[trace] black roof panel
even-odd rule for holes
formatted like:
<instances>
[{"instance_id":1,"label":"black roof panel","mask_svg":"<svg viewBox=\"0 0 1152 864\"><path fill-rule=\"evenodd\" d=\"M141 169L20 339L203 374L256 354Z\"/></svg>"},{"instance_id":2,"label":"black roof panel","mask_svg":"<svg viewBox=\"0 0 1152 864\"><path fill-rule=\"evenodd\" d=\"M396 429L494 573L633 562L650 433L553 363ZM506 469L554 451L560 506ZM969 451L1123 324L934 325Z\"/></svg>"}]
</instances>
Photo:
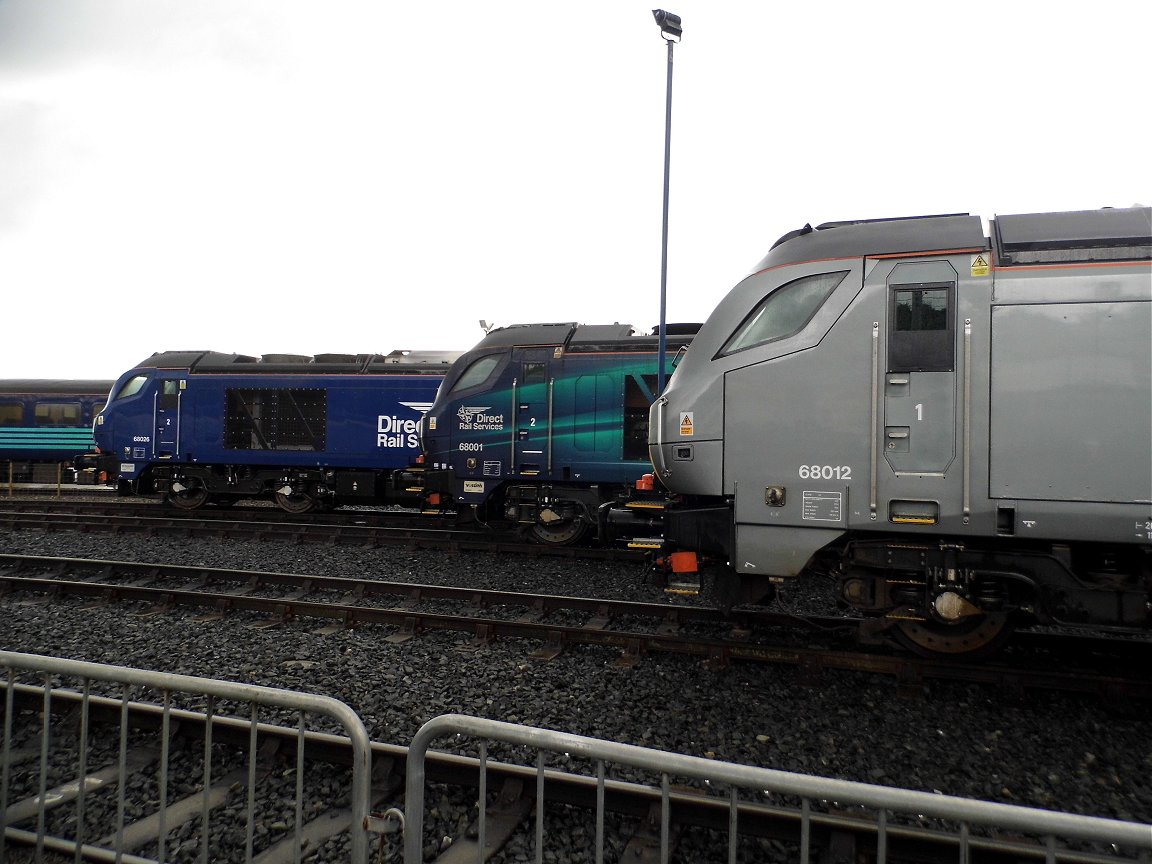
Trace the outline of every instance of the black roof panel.
<instances>
[{"instance_id":1,"label":"black roof panel","mask_svg":"<svg viewBox=\"0 0 1152 864\"><path fill-rule=\"evenodd\" d=\"M999 264L1008 266L1028 264L1128 260L1146 260L1152 257L1152 208L1139 207L1135 208L1113 208L1085 211L997 216L993 225Z\"/></svg>"}]
</instances>

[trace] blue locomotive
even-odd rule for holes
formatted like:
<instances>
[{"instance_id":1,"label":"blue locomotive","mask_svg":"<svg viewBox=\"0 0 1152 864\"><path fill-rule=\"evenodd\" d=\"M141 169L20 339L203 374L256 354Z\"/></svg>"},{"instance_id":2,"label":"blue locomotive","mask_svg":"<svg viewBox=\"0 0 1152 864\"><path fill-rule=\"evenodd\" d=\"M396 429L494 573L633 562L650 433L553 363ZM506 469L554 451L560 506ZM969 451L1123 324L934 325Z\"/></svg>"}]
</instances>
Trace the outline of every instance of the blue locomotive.
<instances>
[{"instance_id":1,"label":"blue locomotive","mask_svg":"<svg viewBox=\"0 0 1152 864\"><path fill-rule=\"evenodd\" d=\"M413 482L404 470L419 458L419 424L455 354L398 351L388 355L265 355L260 358L206 351L157 353L117 379L106 407L95 417L94 436L100 450L119 458L119 489L136 494L161 493L178 508L194 509L208 503L225 506L243 498L269 498L286 511L297 513L349 503L402 502Z\"/></svg>"},{"instance_id":2,"label":"blue locomotive","mask_svg":"<svg viewBox=\"0 0 1152 864\"><path fill-rule=\"evenodd\" d=\"M799 576L831 579L840 602L861 614L874 632L921 652L965 654L994 649L1017 627L1039 623L1148 631L1152 595L1152 208L996 216L987 238L979 216L955 215L806 226L780 239L752 274L733 289L707 320L652 411L650 445L657 476L675 497L665 517L669 556L683 573L692 558L715 571L716 584L728 604L760 600Z\"/></svg>"},{"instance_id":3,"label":"blue locomotive","mask_svg":"<svg viewBox=\"0 0 1152 864\"><path fill-rule=\"evenodd\" d=\"M93 448L92 425L94 416L106 402L114 382L99 380L75 380L12 379L0 381L0 461L3 465L3 480L10 474L15 481L56 480L56 470L50 463L71 466L75 456Z\"/></svg>"},{"instance_id":4,"label":"blue locomotive","mask_svg":"<svg viewBox=\"0 0 1152 864\"><path fill-rule=\"evenodd\" d=\"M482 522L524 526L535 539L554 544L574 544L592 528L603 531L610 508L650 470L647 445L649 408L657 394L658 335L635 333L630 325L583 325L560 323L511 326L492 330L472 350L462 355L449 371L422 426L429 505L475 517ZM614 521L659 535L659 504L646 502L641 495L619 510ZM666 358L671 368L700 325L669 325L666 329Z\"/></svg>"}]
</instances>

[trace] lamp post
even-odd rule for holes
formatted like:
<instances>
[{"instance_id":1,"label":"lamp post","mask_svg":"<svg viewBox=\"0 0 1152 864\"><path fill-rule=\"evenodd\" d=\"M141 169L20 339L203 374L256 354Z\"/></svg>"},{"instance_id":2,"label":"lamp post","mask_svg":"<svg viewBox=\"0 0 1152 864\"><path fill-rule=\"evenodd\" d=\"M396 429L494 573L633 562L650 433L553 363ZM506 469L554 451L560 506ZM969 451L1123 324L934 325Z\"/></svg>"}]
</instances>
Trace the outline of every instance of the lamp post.
<instances>
[{"instance_id":1,"label":"lamp post","mask_svg":"<svg viewBox=\"0 0 1152 864\"><path fill-rule=\"evenodd\" d=\"M669 203L670 148L672 95L673 45L681 40L682 32L680 16L658 9L653 11L654 18L667 44L667 74L663 201L660 303L658 348L658 369L657 396L663 391L666 380L666 304Z\"/></svg>"}]
</instances>

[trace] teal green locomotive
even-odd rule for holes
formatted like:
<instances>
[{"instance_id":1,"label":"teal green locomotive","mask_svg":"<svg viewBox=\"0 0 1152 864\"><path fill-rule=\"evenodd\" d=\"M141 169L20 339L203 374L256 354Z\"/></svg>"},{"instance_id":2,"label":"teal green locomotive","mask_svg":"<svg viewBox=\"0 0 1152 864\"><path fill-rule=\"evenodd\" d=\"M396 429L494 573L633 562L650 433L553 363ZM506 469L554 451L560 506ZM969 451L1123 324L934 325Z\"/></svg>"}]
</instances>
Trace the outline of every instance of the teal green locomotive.
<instances>
[{"instance_id":1,"label":"teal green locomotive","mask_svg":"<svg viewBox=\"0 0 1152 864\"><path fill-rule=\"evenodd\" d=\"M611 511L616 522L632 521L633 532L659 534L659 505L647 506L643 496L632 496L631 507L616 507L651 470L647 445L649 408L658 394L658 334L636 334L630 325L583 325L560 323L511 326L490 331L475 348L461 356L449 370L422 425L428 504L484 523L522 526L539 541L556 544L572 544L593 530L603 534ZM666 363L671 369L700 325L669 325L666 329Z\"/></svg>"}]
</instances>

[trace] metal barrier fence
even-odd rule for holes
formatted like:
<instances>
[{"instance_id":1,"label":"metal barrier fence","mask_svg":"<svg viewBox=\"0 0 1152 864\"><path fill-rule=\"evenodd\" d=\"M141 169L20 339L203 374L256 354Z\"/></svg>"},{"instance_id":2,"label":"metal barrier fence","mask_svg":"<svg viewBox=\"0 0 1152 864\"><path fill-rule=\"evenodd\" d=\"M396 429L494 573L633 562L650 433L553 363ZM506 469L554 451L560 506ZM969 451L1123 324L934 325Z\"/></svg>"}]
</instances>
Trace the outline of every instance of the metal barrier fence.
<instances>
[{"instance_id":1,"label":"metal barrier fence","mask_svg":"<svg viewBox=\"0 0 1152 864\"><path fill-rule=\"evenodd\" d=\"M1112 854L1096 854L1057 847L1057 838L1103 844L1118 855L1121 848L1132 850L1133 860L1148 861L1152 843L1152 825L1126 822L831 779L716 761L462 715L442 715L423 725L409 747L404 822L404 864L419 864L422 860L425 787L425 759L430 743L445 735L466 735L480 740L480 781L477 862L485 861L487 800L487 741L496 741L537 750L537 781L535 811L535 862L544 861L545 777L566 777L566 772L545 770L542 757L545 750L595 763L596 801L595 862L602 864L604 858L605 763L627 766L660 775L660 862L670 861L670 778L688 778L729 787L728 862L736 864L741 804L737 790L751 790L745 806L760 794L771 793L799 798L799 862L807 864L812 853L811 832L818 815L812 806L826 802L863 807L875 814L875 862L886 864L889 841L903 830L888 814L912 814L921 822L926 816L956 826L955 843L960 864L967 863L974 848L997 848L1003 856L1014 848L1021 851L1020 860L1035 856L1021 843L1013 844L974 837L970 830L975 825L1042 838L1043 859L1049 862L1114 860Z\"/></svg>"},{"instance_id":2,"label":"metal barrier fence","mask_svg":"<svg viewBox=\"0 0 1152 864\"><path fill-rule=\"evenodd\" d=\"M46 847L55 852L104 860L142 861L121 852L125 826L125 782L130 772L127 715L132 687L145 687L164 695L158 744L159 804L155 815L160 861L166 860L166 837L176 826L165 825L169 815L168 800L172 693L182 693L205 697L209 708L204 734L203 792L200 816L202 845L201 859L207 864L212 823L212 731L216 698L251 705L248 747L245 861L252 861L259 705L299 712L299 735L297 747L294 841L298 863L302 846L305 717L320 714L339 723L350 740L353 752L350 835L353 861L364 864L368 861L368 829L371 757L370 743L362 721L348 706L332 698L252 685L11 652L0 650L0 667L7 671L0 781L0 861L6 860L5 848L8 838L36 844L37 861ZM36 818L36 833L9 826L22 810L8 806L11 778L14 705L17 672L43 674L43 694L37 795L24 805L23 819ZM53 676L75 679L79 690L78 757L74 782L48 788L53 697L63 689ZM98 698L90 693L94 680L122 686L118 763L101 771L90 771L90 706ZM84 836L86 793L110 782L117 783L117 828L111 845L93 843ZM75 837L45 837L47 813L52 803L74 795L76 804Z\"/></svg>"},{"instance_id":3,"label":"metal barrier fence","mask_svg":"<svg viewBox=\"0 0 1152 864\"><path fill-rule=\"evenodd\" d=\"M60 497L63 483L68 482L71 486L71 477L65 482L65 463L50 463L38 464L8 461L6 465L6 475L7 497L14 497L15 483L34 483L46 485L54 484L56 488L56 497Z\"/></svg>"}]
</instances>

